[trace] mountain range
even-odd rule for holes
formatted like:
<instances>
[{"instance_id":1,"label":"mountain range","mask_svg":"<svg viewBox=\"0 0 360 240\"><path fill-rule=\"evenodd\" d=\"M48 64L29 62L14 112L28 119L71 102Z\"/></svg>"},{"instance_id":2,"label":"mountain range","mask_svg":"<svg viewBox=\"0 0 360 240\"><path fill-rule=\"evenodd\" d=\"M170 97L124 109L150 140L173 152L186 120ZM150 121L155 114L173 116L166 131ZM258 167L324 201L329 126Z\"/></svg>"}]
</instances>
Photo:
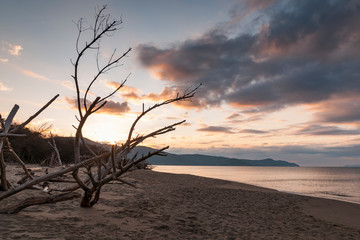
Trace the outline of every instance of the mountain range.
<instances>
[{"instance_id":1,"label":"mountain range","mask_svg":"<svg viewBox=\"0 0 360 240\"><path fill-rule=\"evenodd\" d=\"M146 160L152 165L171 165L204 166L277 166L296 167L300 167L297 164L285 161L279 160L274 160L270 158L259 160L240 159L206 155L196 154L177 154L167 153L166 152L167 156L154 156ZM134 149L134 152L138 152L139 155L145 155L149 152L155 151L154 149L147 147L139 146Z\"/></svg>"}]
</instances>

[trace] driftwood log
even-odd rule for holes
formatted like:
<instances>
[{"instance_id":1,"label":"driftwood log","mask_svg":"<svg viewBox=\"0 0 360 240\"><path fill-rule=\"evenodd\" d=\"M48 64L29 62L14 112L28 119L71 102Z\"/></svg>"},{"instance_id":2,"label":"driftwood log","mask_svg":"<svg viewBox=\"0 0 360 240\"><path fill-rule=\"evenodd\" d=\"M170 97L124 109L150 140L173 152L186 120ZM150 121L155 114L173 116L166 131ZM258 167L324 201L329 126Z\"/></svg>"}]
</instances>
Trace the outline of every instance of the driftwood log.
<instances>
[{"instance_id":1,"label":"driftwood log","mask_svg":"<svg viewBox=\"0 0 360 240\"><path fill-rule=\"evenodd\" d=\"M5 209L0 209L0 213L7 213L9 214L16 213L27 207L35 205L43 204L48 203L54 203L62 201L70 200L72 199L81 197L81 194L77 192L66 192L68 193L63 193L55 195L51 195L44 197L35 197L26 199L19 202Z\"/></svg>"},{"instance_id":2,"label":"driftwood log","mask_svg":"<svg viewBox=\"0 0 360 240\"><path fill-rule=\"evenodd\" d=\"M0 139L0 164L1 182L1 186L2 190L7 191L8 189L8 185L6 175L6 167L4 159L3 152L4 140L7 138L5 137L1 138ZM11 124L19 108L19 106L15 104L4 123L1 120L1 124L3 128L3 134L7 134L11 126Z\"/></svg>"}]
</instances>

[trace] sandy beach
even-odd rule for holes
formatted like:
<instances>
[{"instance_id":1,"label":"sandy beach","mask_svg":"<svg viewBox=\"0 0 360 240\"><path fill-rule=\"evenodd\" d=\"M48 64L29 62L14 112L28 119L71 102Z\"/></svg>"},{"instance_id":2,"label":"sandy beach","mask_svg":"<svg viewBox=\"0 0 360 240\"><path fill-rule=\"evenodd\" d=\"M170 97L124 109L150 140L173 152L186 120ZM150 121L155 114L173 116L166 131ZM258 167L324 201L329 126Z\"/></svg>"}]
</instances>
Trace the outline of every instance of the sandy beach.
<instances>
[{"instance_id":1,"label":"sandy beach","mask_svg":"<svg viewBox=\"0 0 360 240\"><path fill-rule=\"evenodd\" d=\"M52 204L47 204L29 207L16 214L0 214L0 239L181 239L360 239L360 205L331 200L314 198L283 193L273 190L243 184L188 175L180 175L154 172L149 170L138 170L125 175L127 180L136 183L136 189L126 185L117 183L106 185L103 189L99 203L92 208L86 209L79 207L80 199ZM39 194L39 190L25 190L27 191L0 202L0 208L17 199Z\"/></svg>"}]
</instances>

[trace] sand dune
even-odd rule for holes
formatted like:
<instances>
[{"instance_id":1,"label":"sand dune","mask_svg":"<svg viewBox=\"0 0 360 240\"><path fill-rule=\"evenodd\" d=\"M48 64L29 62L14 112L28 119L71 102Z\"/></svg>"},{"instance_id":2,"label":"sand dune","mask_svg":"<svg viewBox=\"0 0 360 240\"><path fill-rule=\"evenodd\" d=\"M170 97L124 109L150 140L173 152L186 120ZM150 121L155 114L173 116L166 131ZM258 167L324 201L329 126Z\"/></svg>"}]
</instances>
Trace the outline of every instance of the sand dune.
<instances>
[{"instance_id":1,"label":"sand dune","mask_svg":"<svg viewBox=\"0 0 360 240\"><path fill-rule=\"evenodd\" d=\"M282 193L274 190L266 189L243 184L187 175L180 175L161 173L145 170L141 170L130 173L125 177L129 180L136 182L138 188L134 189L126 185L116 184L111 184L104 187L99 203L90 209L79 208L79 199L52 204L29 207L17 214L10 215L0 214L0 239L360 239L360 205L324 199L319 199ZM34 190L28 190L15 197L19 198L39 193ZM8 204L10 200L0 201L0 207Z\"/></svg>"}]
</instances>

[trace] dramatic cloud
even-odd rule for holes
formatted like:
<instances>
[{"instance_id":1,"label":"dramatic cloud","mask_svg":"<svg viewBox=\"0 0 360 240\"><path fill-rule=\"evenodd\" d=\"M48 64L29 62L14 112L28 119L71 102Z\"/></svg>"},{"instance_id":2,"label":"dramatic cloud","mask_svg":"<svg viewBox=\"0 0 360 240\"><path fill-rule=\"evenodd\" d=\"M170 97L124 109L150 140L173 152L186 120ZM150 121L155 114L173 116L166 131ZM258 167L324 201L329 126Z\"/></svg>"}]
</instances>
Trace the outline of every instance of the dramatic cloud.
<instances>
[{"instance_id":1,"label":"dramatic cloud","mask_svg":"<svg viewBox=\"0 0 360 240\"><path fill-rule=\"evenodd\" d=\"M0 58L0 62L5 63L9 61L8 59Z\"/></svg>"},{"instance_id":2,"label":"dramatic cloud","mask_svg":"<svg viewBox=\"0 0 360 240\"><path fill-rule=\"evenodd\" d=\"M0 91L10 91L13 89L8 87L7 87L2 83L0 81Z\"/></svg>"},{"instance_id":3,"label":"dramatic cloud","mask_svg":"<svg viewBox=\"0 0 360 240\"><path fill-rule=\"evenodd\" d=\"M127 102L119 103L120 102L115 102L111 100L108 100L105 106L103 107L98 111L95 113L100 113L116 115L121 115L125 113L130 111L130 109ZM65 100L73 109L77 109L77 101L75 98L71 98L65 97ZM87 106L90 106L92 102L88 101L87 101ZM81 104L83 101L83 99L81 99Z\"/></svg>"},{"instance_id":4,"label":"dramatic cloud","mask_svg":"<svg viewBox=\"0 0 360 240\"><path fill-rule=\"evenodd\" d=\"M29 70L22 70L23 74L27 75L27 76L41 80L49 81L50 79L42 75L36 73Z\"/></svg>"},{"instance_id":5,"label":"dramatic cloud","mask_svg":"<svg viewBox=\"0 0 360 240\"><path fill-rule=\"evenodd\" d=\"M197 95L197 107L216 106L226 103L239 108L252 107L258 111L272 111L298 104L313 104L328 100L336 96L341 97L350 95L355 96L360 94L360 57L360 32L357 28L360 24L360 5L359 1L343 0L336 0L332 1L324 0L282 1L278 0L263 5L264 1L256 1L247 8L252 13L257 12L262 21L261 27L250 33L240 33L236 36L227 33L221 29L214 29L198 38L185 41L176 45L172 48L162 49L152 45L138 45L139 60L155 76L160 79L172 82L178 86L188 86L203 83L205 88ZM332 116L322 116L320 112L318 118L326 118L330 120ZM275 3L277 8L271 8Z\"/></svg>"},{"instance_id":6,"label":"dramatic cloud","mask_svg":"<svg viewBox=\"0 0 360 240\"><path fill-rule=\"evenodd\" d=\"M198 131L207 132L224 133L233 133L232 130L233 129L228 127L214 126L206 126L204 127L196 130Z\"/></svg>"}]
</instances>

